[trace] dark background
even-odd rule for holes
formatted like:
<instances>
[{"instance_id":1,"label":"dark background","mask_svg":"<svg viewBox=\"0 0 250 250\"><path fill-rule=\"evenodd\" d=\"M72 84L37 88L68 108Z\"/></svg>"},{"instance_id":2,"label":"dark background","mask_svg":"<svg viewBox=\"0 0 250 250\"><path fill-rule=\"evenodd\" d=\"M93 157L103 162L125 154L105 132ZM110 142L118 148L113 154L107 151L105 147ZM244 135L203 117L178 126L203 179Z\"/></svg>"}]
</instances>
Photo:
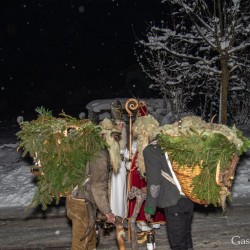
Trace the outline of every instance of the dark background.
<instances>
[{"instance_id":1,"label":"dark background","mask_svg":"<svg viewBox=\"0 0 250 250\"><path fill-rule=\"evenodd\" d=\"M39 106L44 106L56 113L62 110L72 115L77 114L84 110L86 104L91 101L97 99L121 97L132 97L132 95L142 95L135 97L144 97L143 95L149 95L142 83L133 85L133 89L125 84L125 75L127 71L138 66L134 52L135 43L138 38L142 39L150 22L159 23L164 16L163 7L158 0L48 0L2 0L0 4L0 67L1 71L0 78L0 120L14 118L18 115L31 116L35 114L34 109Z\"/></svg>"}]
</instances>

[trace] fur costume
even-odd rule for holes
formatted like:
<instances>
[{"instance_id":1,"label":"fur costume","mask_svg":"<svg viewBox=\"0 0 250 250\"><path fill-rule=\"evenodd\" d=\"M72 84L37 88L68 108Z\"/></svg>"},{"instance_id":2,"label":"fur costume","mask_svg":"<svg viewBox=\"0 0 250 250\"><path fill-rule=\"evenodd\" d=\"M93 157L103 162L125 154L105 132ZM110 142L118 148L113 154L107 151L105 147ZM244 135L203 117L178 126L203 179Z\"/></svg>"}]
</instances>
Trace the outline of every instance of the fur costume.
<instances>
[{"instance_id":1,"label":"fur costume","mask_svg":"<svg viewBox=\"0 0 250 250\"><path fill-rule=\"evenodd\" d=\"M119 170L121 162L120 149L119 143L115 141L114 136L113 138L113 133L117 133L121 134L121 130L118 125L111 120L107 118L104 119L104 120L100 122L101 130L102 128L101 134L104 138L109 147L108 148L109 153L110 157L110 163L114 172L116 172Z\"/></svg>"},{"instance_id":2,"label":"fur costume","mask_svg":"<svg viewBox=\"0 0 250 250\"><path fill-rule=\"evenodd\" d=\"M148 114L147 116L143 116L137 117L137 118L133 125L133 133L134 135L137 139L137 146L138 154L137 163L137 167L141 175L144 176L145 174L145 169L143 155L142 153L144 148L148 145L150 141L154 139L159 132L159 124L158 122L152 115Z\"/></svg>"}]
</instances>

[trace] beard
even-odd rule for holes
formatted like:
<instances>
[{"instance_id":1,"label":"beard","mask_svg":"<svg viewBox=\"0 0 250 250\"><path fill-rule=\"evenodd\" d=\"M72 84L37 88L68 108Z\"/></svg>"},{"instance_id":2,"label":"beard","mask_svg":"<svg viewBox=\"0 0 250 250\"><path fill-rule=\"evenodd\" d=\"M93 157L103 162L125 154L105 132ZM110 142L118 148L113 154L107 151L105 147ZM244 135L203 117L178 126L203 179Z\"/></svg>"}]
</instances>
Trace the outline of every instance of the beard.
<instances>
[{"instance_id":1,"label":"beard","mask_svg":"<svg viewBox=\"0 0 250 250\"><path fill-rule=\"evenodd\" d=\"M107 143L109 147L108 148L109 153L110 157L110 163L112 168L115 173L117 173L120 167L121 163L120 147L118 142L116 142L110 133L107 133L105 136L106 143Z\"/></svg>"},{"instance_id":2,"label":"beard","mask_svg":"<svg viewBox=\"0 0 250 250\"><path fill-rule=\"evenodd\" d=\"M119 121L118 127L119 126L121 130L121 137L119 142L120 150L125 150L127 146L127 138L126 123L123 121Z\"/></svg>"}]
</instances>

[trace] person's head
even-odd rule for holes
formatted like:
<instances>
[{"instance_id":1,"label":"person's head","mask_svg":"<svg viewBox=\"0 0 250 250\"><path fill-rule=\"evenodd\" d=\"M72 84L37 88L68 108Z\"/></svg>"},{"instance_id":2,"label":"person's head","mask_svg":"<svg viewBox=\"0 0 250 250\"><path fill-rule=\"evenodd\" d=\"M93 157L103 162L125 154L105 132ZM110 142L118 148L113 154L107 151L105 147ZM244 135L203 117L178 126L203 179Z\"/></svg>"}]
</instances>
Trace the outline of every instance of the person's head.
<instances>
[{"instance_id":1,"label":"person's head","mask_svg":"<svg viewBox=\"0 0 250 250\"><path fill-rule=\"evenodd\" d=\"M110 106L111 112L111 118L114 120L122 120L123 118L123 114L122 105L120 101L118 100L116 100L112 102Z\"/></svg>"},{"instance_id":2,"label":"person's head","mask_svg":"<svg viewBox=\"0 0 250 250\"><path fill-rule=\"evenodd\" d=\"M121 162L120 149L119 141L121 140L121 132L117 124L113 121L111 119L105 118L104 120L100 122L101 131L101 135L104 139L108 146L107 150L108 149L110 157L110 161L113 171L116 172L119 170Z\"/></svg>"},{"instance_id":3,"label":"person's head","mask_svg":"<svg viewBox=\"0 0 250 250\"><path fill-rule=\"evenodd\" d=\"M158 121L151 115L149 114L145 116L138 116L136 120L133 125L133 136L138 139L137 140L137 152L138 150L137 166L140 173L143 177L145 174L145 168L143 155L143 151L146 146L155 138L159 131L159 129L158 131L159 125Z\"/></svg>"},{"instance_id":4,"label":"person's head","mask_svg":"<svg viewBox=\"0 0 250 250\"><path fill-rule=\"evenodd\" d=\"M148 114L148 110L146 104L146 102L142 100L143 101L139 101L138 111L137 112L136 117L138 117L147 116Z\"/></svg>"},{"instance_id":5,"label":"person's head","mask_svg":"<svg viewBox=\"0 0 250 250\"><path fill-rule=\"evenodd\" d=\"M147 138L148 142L149 142L155 138L158 133L159 123L152 115L149 114L145 116L137 117L137 118L133 125L133 135L138 138L139 137Z\"/></svg>"},{"instance_id":6,"label":"person's head","mask_svg":"<svg viewBox=\"0 0 250 250\"><path fill-rule=\"evenodd\" d=\"M127 137L126 124L123 119L123 111L121 102L118 100L116 100L112 102L110 106L111 112L111 119L117 126L118 131L119 129L120 135L114 134L114 139L118 142L119 139L119 145L121 150L123 150L126 148L127 144Z\"/></svg>"}]
</instances>

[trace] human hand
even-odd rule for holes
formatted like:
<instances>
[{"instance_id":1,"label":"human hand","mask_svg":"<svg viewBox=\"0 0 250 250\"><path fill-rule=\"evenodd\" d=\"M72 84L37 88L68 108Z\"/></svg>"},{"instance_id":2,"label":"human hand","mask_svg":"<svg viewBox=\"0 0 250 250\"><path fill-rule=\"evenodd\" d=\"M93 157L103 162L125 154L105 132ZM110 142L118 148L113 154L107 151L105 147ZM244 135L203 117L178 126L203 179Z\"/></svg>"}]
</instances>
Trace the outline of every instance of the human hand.
<instances>
[{"instance_id":1,"label":"human hand","mask_svg":"<svg viewBox=\"0 0 250 250\"><path fill-rule=\"evenodd\" d=\"M153 222L153 217L152 219L151 214L149 214L145 213L145 217L147 222Z\"/></svg>"},{"instance_id":2,"label":"human hand","mask_svg":"<svg viewBox=\"0 0 250 250\"><path fill-rule=\"evenodd\" d=\"M109 213L108 213L104 216L106 216L106 222L109 223L114 224L115 222L115 215L111 212Z\"/></svg>"}]
</instances>

